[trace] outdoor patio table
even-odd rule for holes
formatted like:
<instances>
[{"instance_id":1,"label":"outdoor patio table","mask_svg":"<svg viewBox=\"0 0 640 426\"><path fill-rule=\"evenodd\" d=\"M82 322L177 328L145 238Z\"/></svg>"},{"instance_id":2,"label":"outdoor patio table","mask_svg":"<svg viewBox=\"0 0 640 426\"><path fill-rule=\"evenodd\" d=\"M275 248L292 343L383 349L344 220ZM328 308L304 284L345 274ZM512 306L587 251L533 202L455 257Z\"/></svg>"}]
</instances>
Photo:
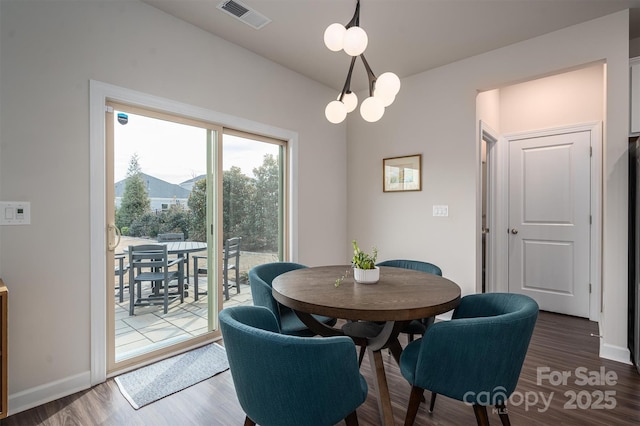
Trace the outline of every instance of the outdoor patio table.
<instances>
[{"instance_id":1,"label":"outdoor patio table","mask_svg":"<svg viewBox=\"0 0 640 426\"><path fill-rule=\"evenodd\" d=\"M280 303L293 309L301 320L313 331L322 336L345 335L344 331L316 321L312 314L344 319L385 322L379 334L366 338L366 346L374 378L381 421L383 425L393 425L394 421L389 391L384 370L384 366L380 350L388 348L398 362L402 349L397 337L404 326L412 320L434 316L454 309L460 301L461 291L458 285L443 277L419 271L389 267L380 267L380 280L374 284L363 284L355 283L351 274L336 287L336 280L344 275L351 266L322 266L294 270L280 275L273 280L273 296ZM353 337L357 344L359 338Z\"/></svg>"}]
</instances>

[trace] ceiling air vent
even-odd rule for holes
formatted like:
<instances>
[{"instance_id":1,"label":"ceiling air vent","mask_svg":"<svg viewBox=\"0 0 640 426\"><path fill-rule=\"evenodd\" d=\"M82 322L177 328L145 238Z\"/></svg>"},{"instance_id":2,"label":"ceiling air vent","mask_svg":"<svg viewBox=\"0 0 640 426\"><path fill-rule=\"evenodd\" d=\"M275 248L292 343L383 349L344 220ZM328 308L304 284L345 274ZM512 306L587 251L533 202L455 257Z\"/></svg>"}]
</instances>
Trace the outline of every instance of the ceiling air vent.
<instances>
[{"instance_id":1,"label":"ceiling air vent","mask_svg":"<svg viewBox=\"0 0 640 426\"><path fill-rule=\"evenodd\" d=\"M229 14L235 18L256 29L260 29L272 21L269 18L243 4L235 0L226 0L218 4L217 8Z\"/></svg>"}]
</instances>

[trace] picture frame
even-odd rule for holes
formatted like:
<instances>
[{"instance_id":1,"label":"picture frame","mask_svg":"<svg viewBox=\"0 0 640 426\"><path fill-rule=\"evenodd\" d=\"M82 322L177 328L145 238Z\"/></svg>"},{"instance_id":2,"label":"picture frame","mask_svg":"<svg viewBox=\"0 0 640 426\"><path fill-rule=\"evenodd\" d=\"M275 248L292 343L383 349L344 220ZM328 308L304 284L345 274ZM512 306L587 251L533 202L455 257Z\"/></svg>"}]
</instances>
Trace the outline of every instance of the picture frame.
<instances>
[{"instance_id":1,"label":"picture frame","mask_svg":"<svg viewBox=\"0 0 640 426\"><path fill-rule=\"evenodd\" d=\"M407 156L386 158L383 159L383 192L421 191L421 183L422 179L421 170L421 154Z\"/></svg>"}]
</instances>

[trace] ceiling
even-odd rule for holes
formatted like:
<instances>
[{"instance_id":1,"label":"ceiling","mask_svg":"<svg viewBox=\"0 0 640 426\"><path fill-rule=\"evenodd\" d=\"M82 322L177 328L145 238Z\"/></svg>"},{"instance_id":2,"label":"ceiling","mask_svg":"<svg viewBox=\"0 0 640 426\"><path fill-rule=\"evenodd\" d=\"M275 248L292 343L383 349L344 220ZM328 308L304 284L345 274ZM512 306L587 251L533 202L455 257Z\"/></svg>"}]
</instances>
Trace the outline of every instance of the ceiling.
<instances>
[{"instance_id":1,"label":"ceiling","mask_svg":"<svg viewBox=\"0 0 640 426\"><path fill-rule=\"evenodd\" d=\"M402 78L430 69L628 8L640 8L640 0L361 0L360 26L368 33L369 44L364 54L374 73L378 75L391 70ZM141 0L163 11L321 83L340 92L346 77L351 58L344 52L333 52L324 47L323 36L326 26L335 22L346 24L354 14L356 0L234 0L272 19L270 23L257 30L218 9L221 0ZM352 90L362 90L368 86L363 64L358 60L351 85ZM633 10L631 22L631 39L640 36L640 18Z\"/></svg>"}]
</instances>

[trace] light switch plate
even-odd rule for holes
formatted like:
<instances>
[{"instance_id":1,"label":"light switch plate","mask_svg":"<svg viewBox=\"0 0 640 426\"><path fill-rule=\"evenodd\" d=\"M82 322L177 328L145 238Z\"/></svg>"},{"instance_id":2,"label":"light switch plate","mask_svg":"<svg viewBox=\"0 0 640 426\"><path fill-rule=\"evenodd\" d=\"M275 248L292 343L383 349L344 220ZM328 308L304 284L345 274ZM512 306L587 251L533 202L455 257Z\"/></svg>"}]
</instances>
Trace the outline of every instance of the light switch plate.
<instances>
[{"instance_id":1,"label":"light switch plate","mask_svg":"<svg viewBox=\"0 0 640 426\"><path fill-rule=\"evenodd\" d=\"M20 201L0 201L0 225L30 225L30 202Z\"/></svg>"},{"instance_id":2,"label":"light switch plate","mask_svg":"<svg viewBox=\"0 0 640 426\"><path fill-rule=\"evenodd\" d=\"M433 216L436 217L447 217L448 215L448 205L433 205Z\"/></svg>"}]
</instances>

